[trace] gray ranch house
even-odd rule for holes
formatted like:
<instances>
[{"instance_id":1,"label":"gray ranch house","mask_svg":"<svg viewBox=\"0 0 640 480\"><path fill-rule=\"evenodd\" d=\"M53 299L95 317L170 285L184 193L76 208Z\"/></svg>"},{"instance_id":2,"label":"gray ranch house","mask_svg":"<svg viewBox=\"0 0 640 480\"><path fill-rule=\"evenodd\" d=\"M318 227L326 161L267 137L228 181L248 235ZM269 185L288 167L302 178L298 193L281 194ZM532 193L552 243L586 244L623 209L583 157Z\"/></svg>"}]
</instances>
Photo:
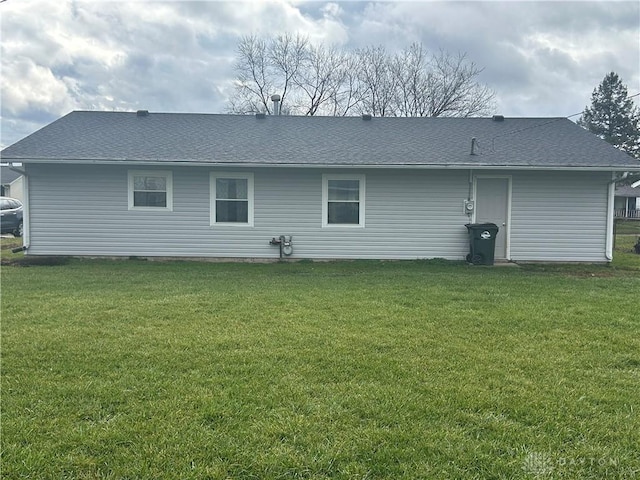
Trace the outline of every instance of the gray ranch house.
<instances>
[{"instance_id":1,"label":"gray ranch house","mask_svg":"<svg viewBox=\"0 0 640 480\"><path fill-rule=\"evenodd\" d=\"M283 252L293 259L464 259L470 249L466 223L492 222L499 226L495 255L497 260L517 261L606 262L612 258L615 185L625 172L640 171L640 163L564 118L403 118L278 116L74 111L1 151L3 162L21 163L25 178L25 246L27 255L187 257L278 259L280 236L291 242Z\"/></svg>"}]
</instances>

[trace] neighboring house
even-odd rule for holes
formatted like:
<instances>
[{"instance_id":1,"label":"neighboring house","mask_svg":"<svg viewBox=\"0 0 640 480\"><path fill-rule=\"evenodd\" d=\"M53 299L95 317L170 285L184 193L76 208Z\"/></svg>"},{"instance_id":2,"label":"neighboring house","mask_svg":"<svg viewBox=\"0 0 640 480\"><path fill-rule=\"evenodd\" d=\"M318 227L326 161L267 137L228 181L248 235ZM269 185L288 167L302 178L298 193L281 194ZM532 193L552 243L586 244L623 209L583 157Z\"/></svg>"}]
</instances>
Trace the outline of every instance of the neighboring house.
<instances>
[{"instance_id":1,"label":"neighboring house","mask_svg":"<svg viewBox=\"0 0 640 480\"><path fill-rule=\"evenodd\" d=\"M603 262L612 259L615 180L626 171L640 171L640 163L565 118L411 118L252 116L77 111L67 115L2 151L3 162L21 162L27 174L25 247L28 255L144 256L275 259L280 248L269 241L292 235L291 258L326 259L399 259L442 258L462 261L470 249L466 223L494 222L500 227L496 242L496 258L515 261L572 261Z\"/></svg>"},{"instance_id":2,"label":"neighboring house","mask_svg":"<svg viewBox=\"0 0 640 480\"><path fill-rule=\"evenodd\" d=\"M625 186L617 186L615 192L615 218L640 219L640 186L635 188L626 184Z\"/></svg>"},{"instance_id":3,"label":"neighboring house","mask_svg":"<svg viewBox=\"0 0 640 480\"><path fill-rule=\"evenodd\" d=\"M23 192L24 188L24 177L19 173L10 169L8 165L2 165L0 168L0 196L13 197L23 202L24 196Z\"/></svg>"}]
</instances>

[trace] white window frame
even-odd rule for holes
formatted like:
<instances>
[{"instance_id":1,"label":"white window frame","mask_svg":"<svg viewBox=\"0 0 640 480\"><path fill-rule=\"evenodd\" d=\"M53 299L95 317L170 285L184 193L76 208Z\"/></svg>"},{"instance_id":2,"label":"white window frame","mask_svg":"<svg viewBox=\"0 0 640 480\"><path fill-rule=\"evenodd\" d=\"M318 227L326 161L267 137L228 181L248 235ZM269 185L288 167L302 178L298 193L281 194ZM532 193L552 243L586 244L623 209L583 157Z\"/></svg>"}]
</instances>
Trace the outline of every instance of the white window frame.
<instances>
[{"instance_id":1,"label":"white window frame","mask_svg":"<svg viewBox=\"0 0 640 480\"><path fill-rule=\"evenodd\" d=\"M210 177L210 222L211 226L254 227L254 173L224 172L211 172ZM248 209L247 222L218 222L216 218L216 180L219 178L242 179L247 180L247 195Z\"/></svg>"},{"instance_id":2,"label":"white window frame","mask_svg":"<svg viewBox=\"0 0 640 480\"><path fill-rule=\"evenodd\" d=\"M128 210L135 210L160 212L173 211L173 177L171 171L141 170L128 170ZM166 181L166 207L146 206L134 206L134 176L157 176L165 177Z\"/></svg>"},{"instance_id":3,"label":"white window frame","mask_svg":"<svg viewBox=\"0 0 640 480\"><path fill-rule=\"evenodd\" d=\"M322 174L322 228L365 228L365 191L366 189L365 174ZM328 205L329 201L328 196L328 184L330 180L357 180L359 183L359 197L358 201L359 205L359 224L337 224L328 222Z\"/></svg>"}]
</instances>

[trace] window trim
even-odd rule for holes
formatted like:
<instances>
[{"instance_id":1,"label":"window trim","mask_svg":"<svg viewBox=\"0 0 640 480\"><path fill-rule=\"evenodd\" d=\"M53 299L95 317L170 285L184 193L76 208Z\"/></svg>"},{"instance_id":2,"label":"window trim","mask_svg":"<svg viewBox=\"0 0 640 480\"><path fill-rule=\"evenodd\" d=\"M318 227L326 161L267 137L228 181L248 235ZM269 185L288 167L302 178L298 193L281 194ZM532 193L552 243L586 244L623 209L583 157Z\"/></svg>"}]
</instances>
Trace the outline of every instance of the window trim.
<instances>
[{"instance_id":1,"label":"window trim","mask_svg":"<svg viewBox=\"0 0 640 480\"><path fill-rule=\"evenodd\" d=\"M210 226L254 227L254 173L227 172L210 172ZM216 180L219 178L242 179L247 180L247 197L248 207L247 222L218 222L216 218L216 191Z\"/></svg>"},{"instance_id":2,"label":"window trim","mask_svg":"<svg viewBox=\"0 0 640 480\"><path fill-rule=\"evenodd\" d=\"M162 212L173 211L173 171L139 170L128 170L128 210L135 210L153 212ZM134 206L134 176L161 176L166 178L166 207L148 206Z\"/></svg>"},{"instance_id":3,"label":"window trim","mask_svg":"<svg viewBox=\"0 0 640 480\"><path fill-rule=\"evenodd\" d=\"M364 174L322 174L322 228L365 228L365 198L366 183ZM359 183L359 197L358 201L359 207L359 224L337 224L328 222L328 205L329 201L328 196L328 184L330 180L357 180Z\"/></svg>"}]
</instances>

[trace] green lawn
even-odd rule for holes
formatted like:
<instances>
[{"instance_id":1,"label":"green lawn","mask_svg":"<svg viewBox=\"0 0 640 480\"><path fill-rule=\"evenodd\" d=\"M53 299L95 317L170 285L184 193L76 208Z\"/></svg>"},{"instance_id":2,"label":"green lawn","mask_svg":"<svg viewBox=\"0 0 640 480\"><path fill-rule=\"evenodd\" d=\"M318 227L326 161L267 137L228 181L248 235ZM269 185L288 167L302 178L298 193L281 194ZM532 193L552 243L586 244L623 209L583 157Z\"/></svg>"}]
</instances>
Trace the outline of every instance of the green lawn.
<instances>
[{"instance_id":1,"label":"green lawn","mask_svg":"<svg viewBox=\"0 0 640 480\"><path fill-rule=\"evenodd\" d=\"M631 234L640 235L640 219L636 220L626 220L616 219L616 234Z\"/></svg>"},{"instance_id":2,"label":"green lawn","mask_svg":"<svg viewBox=\"0 0 640 480\"><path fill-rule=\"evenodd\" d=\"M640 271L640 255L636 254L634 250L634 246L640 239L640 235L637 237L629 235L625 235L616 237L614 256L612 263L613 268L619 267L627 269L634 269Z\"/></svg>"},{"instance_id":3,"label":"green lawn","mask_svg":"<svg viewBox=\"0 0 640 480\"><path fill-rule=\"evenodd\" d=\"M613 266L573 266L475 267L451 262L366 262L255 264L73 260L64 266L2 266L2 478L73 479L207 479L341 478L346 479L496 479L533 478L628 479L640 477L640 317L639 313L640 265L623 240Z\"/></svg>"}]
</instances>

